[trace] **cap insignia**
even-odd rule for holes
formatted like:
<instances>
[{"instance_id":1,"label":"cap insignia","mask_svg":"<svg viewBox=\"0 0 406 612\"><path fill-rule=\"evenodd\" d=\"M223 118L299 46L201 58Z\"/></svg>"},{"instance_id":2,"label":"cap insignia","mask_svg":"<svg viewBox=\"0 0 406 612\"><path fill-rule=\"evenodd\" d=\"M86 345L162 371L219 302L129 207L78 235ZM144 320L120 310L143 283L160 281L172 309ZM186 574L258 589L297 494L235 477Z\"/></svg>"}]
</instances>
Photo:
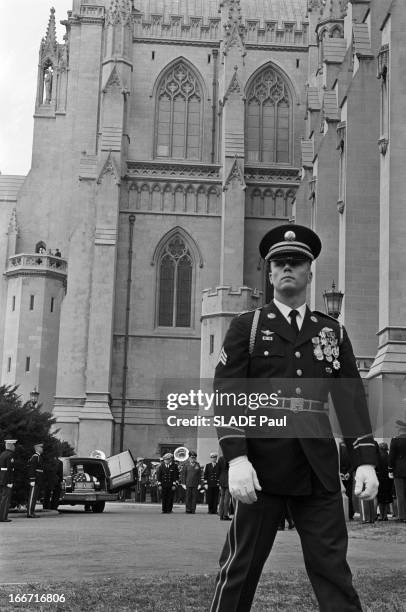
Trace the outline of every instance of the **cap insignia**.
<instances>
[{"instance_id":1,"label":"cap insignia","mask_svg":"<svg viewBox=\"0 0 406 612\"><path fill-rule=\"evenodd\" d=\"M294 232L290 230L290 231L285 232L284 236L284 240L289 241L294 241L296 240L296 236L295 232Z\"/></svg>"}]
</instances>

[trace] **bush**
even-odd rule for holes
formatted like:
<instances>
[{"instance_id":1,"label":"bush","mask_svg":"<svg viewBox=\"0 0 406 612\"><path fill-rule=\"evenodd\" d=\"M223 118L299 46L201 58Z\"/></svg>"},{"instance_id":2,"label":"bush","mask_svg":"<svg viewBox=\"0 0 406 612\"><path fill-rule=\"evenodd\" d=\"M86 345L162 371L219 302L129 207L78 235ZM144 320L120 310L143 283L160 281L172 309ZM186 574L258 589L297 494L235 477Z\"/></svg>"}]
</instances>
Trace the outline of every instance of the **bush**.
<instances>
[{"instance_id":1,"label":"bush","mask_svg":"<svg viewBox=\"0 0 406 612\"><path fill-rule=\"evenodd\" d=\"M28 495L27 463L33 452L34 443L44 442L44 451L43 456L45 464L45 472L44 485L46 485L47 472L46 467L52 464L54 456L70 456L74 454L74 450L67 442L58 440L54 435L57 431L50 432L56 422L50 413L41 411L41 405L35 405L30 401L22 403L21 398L17 393L17 387L2 385L0 389L0 440L9 439L17 439L15 455L15 480L11 505L13 507L25 503Z\"/></svg>"}]
</instances>

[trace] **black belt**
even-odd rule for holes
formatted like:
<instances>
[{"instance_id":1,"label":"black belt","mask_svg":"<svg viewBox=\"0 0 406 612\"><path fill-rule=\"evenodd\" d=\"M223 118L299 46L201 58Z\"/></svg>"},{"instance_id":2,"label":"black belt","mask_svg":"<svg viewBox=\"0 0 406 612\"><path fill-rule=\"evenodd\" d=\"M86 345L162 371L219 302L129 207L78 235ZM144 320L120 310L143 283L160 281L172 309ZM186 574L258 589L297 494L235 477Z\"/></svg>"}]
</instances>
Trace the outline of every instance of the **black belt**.
<instances>
[{"instance_id":1,"label":"black belt","mask_svg":"<svg viewBox=\"0 0 406 612\"><path fill-rule=\"evenodd\" d=\"M324 413L328 414L329 410L328 406L323 402L309 399L299 398L290 398L279 397L277 406L267 406L267 408L272 409L283 409L291 411L295 413L300 412L309 412Z\"/></svg>"}]
</instances>

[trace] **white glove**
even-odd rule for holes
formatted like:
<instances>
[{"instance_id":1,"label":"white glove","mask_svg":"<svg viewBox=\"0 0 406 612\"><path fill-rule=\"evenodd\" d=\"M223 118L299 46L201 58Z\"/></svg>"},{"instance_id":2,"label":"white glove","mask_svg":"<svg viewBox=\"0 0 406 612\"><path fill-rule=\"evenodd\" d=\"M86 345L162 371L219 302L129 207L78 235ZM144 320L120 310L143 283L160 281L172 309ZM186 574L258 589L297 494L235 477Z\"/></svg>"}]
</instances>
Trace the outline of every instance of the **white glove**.
<instances>
[{"instance_id":1,"label":"white glove","mask_svg":"<svg viewBox=\"0 0 406 612\"><path fill-rule=\"evenodd\" d=\"M256 472L250 461L248 460L247 456L241 456L229 461L229 489L230 493L234 498L243 503L250 504L258 500L255 491L256 490L260 491L262 489L259 483Z\"/></svg>"},{"instance_id":2,"label":"white glove","mask_svg":"<svg viewBox=\"0 0 406 612\"><path fill-rule=\"evenodd\" d=\"M367 501L375 498L377 494L379 485L374 466L370 465L361 465L356 469L355 480L355 493L359 498Z\"/></svg>"},{"instance_id":3,"label":"white glove","mask_svg":"<svg viewBox=\"0 0 406 612\"><path fill-rule=\"evenodd\" d=\"M185 491L187 487L186 488L186 484L181 484L182 487Z\"/></svg>"},{"instance_id":4,"label":"white glove","mask_svg":"<svg viewBox=\"0 0 406 612\"><path fill-rule=\"evenodd\" d=\"M390 479L394 479L394 477L393 472L388 472L388 475Z\"/></svg>"}]
</instances>

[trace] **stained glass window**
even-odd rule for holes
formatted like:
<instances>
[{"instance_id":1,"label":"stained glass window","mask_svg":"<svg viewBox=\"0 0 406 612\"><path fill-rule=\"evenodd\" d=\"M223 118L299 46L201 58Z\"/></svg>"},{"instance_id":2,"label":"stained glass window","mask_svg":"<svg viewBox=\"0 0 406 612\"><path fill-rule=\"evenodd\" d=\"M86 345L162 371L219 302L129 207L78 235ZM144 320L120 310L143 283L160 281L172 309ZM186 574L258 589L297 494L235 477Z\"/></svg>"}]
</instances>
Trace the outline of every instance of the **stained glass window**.
<instances>
[{"instance_id":1,"label":"stained glass window","mask_svg":"<svg viewBox=\"0 0 406 612\"><path fill-rule=\"evenodd\" d=\"M260 162L269 164L276 163L289 163L291 156L290 146L291 130L291 103L287 85L279 74L268 66L266 69L259 73L250 86L247 98L247 118L246 122L247 128L246 138L248 162Z\"/></svg>"},{"instance_id":2,"label":"stained glass window","mask_svg":"<svg viewBox=\"0 0 406 612\"><path fill-rule=\"evenodd\" d=\"M190 327L191 321L192 282L193 268L193 260L189 249L180 235L176 234L168 242L162 251L159 261L158 317L158 325L170 327Z\"/></svg>"},{"instance_id":3,"label":"stained glass window","mask_svg":"<svg viewBox=\"0 0 406 612\"><path fill-rule=\"evenodd\" d=\"M156 156L181 159L199 160L201 156L202 123L202 92L198 79L192 70L183 60L179 60L162 76L157 92L156 143Z\"/></svg>"}]
</instances>

